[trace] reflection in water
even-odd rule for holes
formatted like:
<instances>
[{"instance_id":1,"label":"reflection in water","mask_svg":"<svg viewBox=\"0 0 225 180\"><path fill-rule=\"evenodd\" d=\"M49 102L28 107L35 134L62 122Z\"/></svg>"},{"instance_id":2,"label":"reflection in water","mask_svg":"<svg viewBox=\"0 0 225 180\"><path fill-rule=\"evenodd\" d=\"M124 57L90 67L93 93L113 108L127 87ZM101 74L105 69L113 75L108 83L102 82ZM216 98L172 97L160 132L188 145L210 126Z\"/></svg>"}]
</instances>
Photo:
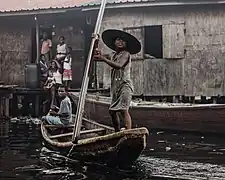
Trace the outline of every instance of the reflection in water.
<instances>
[{"instance_id":1,"label":"reflection in water","mask_svg":"<svg viewBox=\"0 0 225 180\"><path fill-rule=\"evenodd\" d=\"M44 147L41 142L41 137L39 127L36 120L29 120L25 119L18 122L14 118L14 122L10 122L6 120L1 120L0 129L0 179L6 180L10 179L25 180L50 180L90 179L114 179L118 180L139 179L163 179L172 179L176 178L183 179L225 179L225 159L224 155L225 147L223 137L185 133L180 133L157 131L151 131L147 147L143 154L138 160L136 164L126 169L114 169L100 164L83 162L65 157Z\"/></svg>"}]
</instances>

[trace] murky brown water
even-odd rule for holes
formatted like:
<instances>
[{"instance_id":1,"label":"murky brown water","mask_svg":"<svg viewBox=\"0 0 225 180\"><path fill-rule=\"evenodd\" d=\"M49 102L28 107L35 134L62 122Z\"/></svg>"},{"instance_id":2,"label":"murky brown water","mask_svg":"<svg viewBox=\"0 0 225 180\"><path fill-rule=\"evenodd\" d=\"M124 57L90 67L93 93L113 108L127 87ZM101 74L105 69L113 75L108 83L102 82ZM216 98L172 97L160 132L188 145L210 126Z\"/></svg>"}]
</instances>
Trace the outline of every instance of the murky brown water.
<instances>
[{"instance_id":1,"label":"murky brown water","mask_svg":"<svg viewBox=\"0 0 225 180\"><path fill-rule=\"evenodd\" d=\"M63 156L49 150L42 146L39 126L34 124L29 120L23 120L23 122L11 122L1 119L0 128L0 179L5 180L13 179L22 180L57 180L84 179L98 180L111 179L116 180L141 179L172 179L176 178L183 179L225 179L225 142L223 136L187 133L157 131L155 130L151 132L148 142L148 146L142 155L134 166L128 169L113 169L100 164L87 163L69 159L65 160Z\"/></svg>"}]
</instances>

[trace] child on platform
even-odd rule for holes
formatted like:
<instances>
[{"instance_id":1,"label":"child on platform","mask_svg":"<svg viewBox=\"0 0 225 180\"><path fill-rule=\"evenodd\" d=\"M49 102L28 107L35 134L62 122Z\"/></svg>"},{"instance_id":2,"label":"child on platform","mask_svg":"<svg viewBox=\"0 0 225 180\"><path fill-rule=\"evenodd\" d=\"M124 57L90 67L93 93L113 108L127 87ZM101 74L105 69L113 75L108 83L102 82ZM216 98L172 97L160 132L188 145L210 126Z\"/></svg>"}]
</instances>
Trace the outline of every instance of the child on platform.
<instances>
[{"instance_id":1,"label":"child on platform","mask_svg":"<svg viewBox=\"0 0 225 180\"><path fill-rule=\"evenodd\" d=\"M72 76L72 57L71 55L72 49L71 47L67 47L67 54L64 61L63 68L63 81L66 88L66 89L70 89L71 88Z\"/></svg>"}]
</instances>

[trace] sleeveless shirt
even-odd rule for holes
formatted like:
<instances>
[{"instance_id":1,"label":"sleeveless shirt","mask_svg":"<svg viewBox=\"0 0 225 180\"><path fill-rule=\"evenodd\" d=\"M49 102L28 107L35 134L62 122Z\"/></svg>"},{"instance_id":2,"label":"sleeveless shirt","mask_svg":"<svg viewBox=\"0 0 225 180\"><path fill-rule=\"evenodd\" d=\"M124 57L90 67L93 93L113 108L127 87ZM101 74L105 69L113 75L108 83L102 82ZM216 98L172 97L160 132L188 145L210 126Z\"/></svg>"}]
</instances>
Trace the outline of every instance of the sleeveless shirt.
<instances>
[{"instance_id":1,"label":"sleeveless shirt","mask_svg":"<svg viewBox=\"0 0 225 180\"><path fill-rule=\"evenodd\" d=\"M121 59L129 57L129 62L127 63L125 67L119 69L113 68L112 67L111 74L111 89L112 93L115 93L119 91L122 87L122 86L126 85L127 86L133 91L133 86L131 78L131 56L129 52L125 51L121 51L120 53L116 54L116 53L113 55L111 60L117 62L119 62Z\"/></svg>"}]
</instances>

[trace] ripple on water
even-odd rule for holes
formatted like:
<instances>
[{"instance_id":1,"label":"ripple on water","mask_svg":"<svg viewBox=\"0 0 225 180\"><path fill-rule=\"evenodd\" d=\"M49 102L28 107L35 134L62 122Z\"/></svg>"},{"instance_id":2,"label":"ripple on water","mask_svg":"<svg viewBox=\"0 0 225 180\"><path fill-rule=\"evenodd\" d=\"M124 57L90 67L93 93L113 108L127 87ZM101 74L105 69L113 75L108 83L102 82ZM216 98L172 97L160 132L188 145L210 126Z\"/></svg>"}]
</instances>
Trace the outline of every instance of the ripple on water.
<instances>
[{"instance_id":1,"label":"ripple on water","mask_svg":"<svg viewBox=\"0 0 225 180\"><path fill-rule=\"evenodd\" d=\"M223 165L219 165L207 163L192 162L176 161L168 159L155 158L143 156L142 155L139 159L140 163L141 162L142 166L145 171L151 171L153 175L170 176L175 177L179 177L193 179L213 179L211 178L218 179L225 179L225 168Z\"/></svg>"},{"instance_id":2,"label":"ripple on water","mask_svg":"<svg viewBox=\"0 0 225 180\"><path fill-rule=\"evenodd\" d=\"M177 177L180 179L218 179L225 180L225 171L223 155L225 147L223 137L215 137L203 135L184 134L171 132L171 133L163 131L156 132L152 131L149 138L149 143L143 155L140 157L135 165L126 169L116 169L111 167L107 167L102 164L82 162L74 159L69 159L42 146L39 128L37 121L25 119L24 122L19 122L14 119L14 123L5 122L1 124L0 133L5 138L0 138L0 153L1 157L0 162L0 175L3 180L13 179L22 180L27 179L57 180L84 179L97 179L101 180L105 179L128 180L138 179L142 180L149 179L163 179L158 177L164 177L164 179L173 179ZM202 162L202 160L206 160L206 162Z\"/></svg>"}]
</instances>

